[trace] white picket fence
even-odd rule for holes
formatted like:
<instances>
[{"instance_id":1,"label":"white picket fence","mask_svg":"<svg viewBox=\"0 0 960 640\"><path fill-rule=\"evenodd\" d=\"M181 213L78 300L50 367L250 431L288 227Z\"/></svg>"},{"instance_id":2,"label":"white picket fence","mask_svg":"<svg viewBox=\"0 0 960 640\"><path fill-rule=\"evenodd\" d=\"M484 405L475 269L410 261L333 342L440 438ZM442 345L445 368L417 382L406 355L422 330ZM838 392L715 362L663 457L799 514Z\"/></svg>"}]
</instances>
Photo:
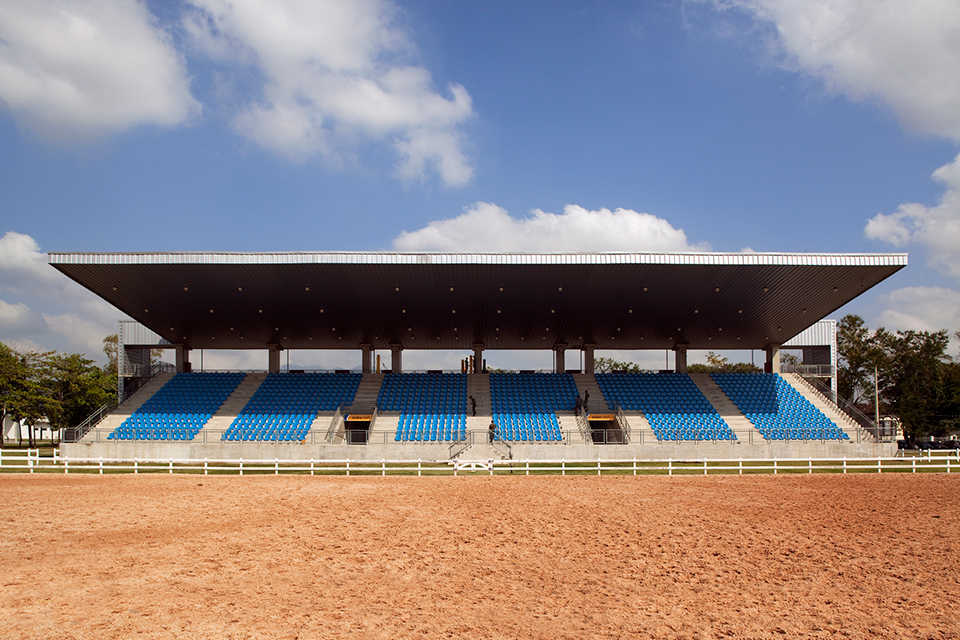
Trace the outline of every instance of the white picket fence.
<instances>
[{"instance_id":1,"label":"white picket fence","mask_svg":"<svg viewBox=\"0 0 960 640\"><path fill-rule=\"evenodd\" d=\"M478 474L501 475L555 474L560 475L681 475L744 474L883 473L957 473L960 469L960 450L928 452L920 456L864 459L860 458L685 459L523 460L278 460L234 459L230 460L162 459L112 459L106 458L70 460L59 457L55 449L53 456L41 456L36 449L22 450L0 450L0 472L31 473L92 473L96 474L141 473L248 475L254 474L365 475L405 475L409 476Z\"/></svg>"}]
</instances>

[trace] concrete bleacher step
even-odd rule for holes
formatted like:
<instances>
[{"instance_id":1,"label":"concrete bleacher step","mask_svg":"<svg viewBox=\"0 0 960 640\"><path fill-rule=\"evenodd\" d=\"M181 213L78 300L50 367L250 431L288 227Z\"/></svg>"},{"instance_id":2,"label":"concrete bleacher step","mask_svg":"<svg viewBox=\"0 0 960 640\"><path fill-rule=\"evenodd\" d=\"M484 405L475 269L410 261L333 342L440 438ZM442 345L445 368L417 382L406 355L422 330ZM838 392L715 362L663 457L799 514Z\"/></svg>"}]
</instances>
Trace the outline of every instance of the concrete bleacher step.
<instances>
[{"instance_id":1,"label":"concrete bleacher step","mask_svg":"<svg viewBox=\"0 0 960 640\"><path fill-rule=\"evenodd\" d=\"M708 373L696 373L688 375L718 413L740 440L749 439L748 433L754 432L754 437L761 438L759 432L753 424L739 409L736 405L716 383Z\"/></svg>"},{"instance_id":2,"label":"concrete bleacher step","mask_svg":"<svg viewBox=\"0 0 960 640\"><path fill-rule=\"evenodd\" d=\"M613 411L608 404L593 374L572 374L580 397L583 398L586 391L589 391L589 402L588 409L590 413L601 413Z\"/></svg>"},{"instance_id":3,"label":"concrete bleacher step","mask_svg":"<svg viewBox=\"0 0 960 640\"><path fill-rule=\"evenodd\" d=\"M468 399L472 396L476 401L476 412L477 416L486 416L489 424L489 418L492 414L492 404L490 388L489 374L468 374L467 379L467 409L468 417L471 413L471 405Z\"/></svg>"},{"instance_id":4,"label":"concrete bleacher step","mask_svg":"<svg viewBox=\"0 0 960 640\"><path fill-rule=\"evenodd\" d=\"M630 443L635 444L651 444L657 442L657 437L648 420L642 411L635 410L629 411L624 410L624 416L630 429Z\"/></svg>"},{"instance_id":5,"label":"concrete bleacher step","mask_svg":"<svg viewBox=\"0 0 960 640\"><path fill-rule=\"evenodd\" d=\"M230 426L233 421L250 400L257 390L266 379L267 373L248 373L227 398L210 420L206 423L194 439L201 439L206 436L218 439L219 435L211 435L215 432L225 432Z\"/></svg>"},{"instance_id":6,"label":"concrete bleacher step","mask_svg":"<svg viewBox=\"0 0 960 640\"><path fill-rule=\"evenodd\" d=\"M101 432L112 431L121 425L123 421L138 409L173 377L174 373L160 373L152 378L141 387L96 425L94 429ZM93 441L97 439L96 431L92 430L80 441Z\"/></svg>"},{"instance_id":7,"label":"concrete bleacher step","mask_svg":"<svg viewBox=\"0 0 960 640\"><path fill-rule=\"evenodd\" d=\"M857 442L858 432L862 430L859 424L834 404L831 399L827 398L798 374L792 373L785 373L780 376L806 399L837 425L842 430L846 433L852 442ZM873 437L867 432L863 430L861 437L872 441Z\"/></svg>"}]
</instances>

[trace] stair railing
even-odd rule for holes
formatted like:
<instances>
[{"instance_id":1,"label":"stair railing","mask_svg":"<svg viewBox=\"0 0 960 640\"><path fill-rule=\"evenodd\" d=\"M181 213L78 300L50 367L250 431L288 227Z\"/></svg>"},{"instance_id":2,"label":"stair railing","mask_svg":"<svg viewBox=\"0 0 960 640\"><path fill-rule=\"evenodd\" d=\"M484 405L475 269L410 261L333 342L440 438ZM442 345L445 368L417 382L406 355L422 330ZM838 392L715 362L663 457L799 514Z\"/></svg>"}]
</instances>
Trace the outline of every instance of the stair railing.
<instances>
[{"instance_id":1,"label":"stair railing","mask_svg":"<svg viewBox=\"0 0 960 640\"><path fill-rule=\"evenodd\" d=\"M583 439L585 444L592 444L593 442L590 428L586 416L581 413L577 413L575 416L579 431ZM559 422L559 415L558 420Z\"/></svg>"},{"instance_id":2,"label":"stair railing","mask_svg":"<svg viewBox=\"0 0 960 640\"><path fill-rule=\"evenodd\" d=\"M804 384L813 392L829 405L836 408L843 415L857 428L859 437L868 436L877 442L890 441L889 434L881 434L878 426L873 419L867 416L852 403L838 395L835 401L832 390L816 381L808 379L797 374L796 378Z\"/></svg>"},{"instance_id":3,"label":"stair railing","mask_svg":"<svg viewBox=\"0 0 960 640\"><path fill-rule=\"evenodd\" d=\"M455 440L449 447L449 457L451 460L455 458L471 447L473 444L473 432L468 432L463 439Z\"/></svg>"},{"instance_id":4,"label":"stair railing","mask_svg":"<svg viewBox=\"0 0 960 640\"><path fill-rule=\"evenodd\" d=\"M326 442L331 443L335 442L336 438L336 428L342 416L342 405L338 405L331 419L326 438Z\"/></svg>"},{"instance_id":5,"label":"stair railing","mask_svg":"<svg viewBox=\"0 0 960 640\"><path fill-rule=\"evenodd\" d=\"M111 412L116 408L117 404L111 402L103 405L95 410L82 422L77 426L64 429L61 441L67 443L73 443L78 442L92 429L98 424Z\"/></svg>"},{"instance_id":6,"label":"stair railing","mask_svg":"<svg viewBox=\"0 0 960 640\"><path fill-rule=\"evenodd\" d=\"M630 427L625 415L621 407L618 404L615 408L616 420L622 434L623 444L629 444L631 435L630 432Z\"/></svg>"}]
</instances>

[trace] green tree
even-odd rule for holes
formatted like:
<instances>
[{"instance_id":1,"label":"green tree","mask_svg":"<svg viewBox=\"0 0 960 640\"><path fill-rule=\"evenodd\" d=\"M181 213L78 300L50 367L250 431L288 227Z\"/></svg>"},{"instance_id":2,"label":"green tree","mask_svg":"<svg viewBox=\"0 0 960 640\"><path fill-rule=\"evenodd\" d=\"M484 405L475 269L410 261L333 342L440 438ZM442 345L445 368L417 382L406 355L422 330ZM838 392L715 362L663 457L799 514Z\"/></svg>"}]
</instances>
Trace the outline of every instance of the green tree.
<instances>
[{"instance_id":1,"label":"green tree","mask_svg":"<svg viewBox=\"0 0 960 640\"><path fill-rule=\"evenodd\" d=\"M49 417L52 427L58 430L77 425L99 407L108 402L115 393L115 379L89 359L79 354L55 354L48 359L48 365L51 369L51 391L56 404L56 412Z\"/></svg>"},{"instance_id":2,"label":"green tree","mask_svg":"<svg viewBox=\"0 0 960 640\"><path fill-rule=\"evenodd\" d=\"M898 331L894 333L881 328L874 333L873 342L880 355L879 366L879 383L881 399L880 411L893 413L899 417L903 425L905 435L910 438L932 435L943 435L950 423L950 410L951 400L949 386L952 374L950 358L947 354L949 337L946 331Z\"/></svg>"},{"instance_id":3,"label":"green tree","mask_svg":"<svg viewBox=\"0 0 960 640\"><path fill-rule=\"evenodd\" d=\"M15 407L27 375L26 365L21 356L7 345L0 343L0 448L4 445L3 425L9 415L12 419L16 412Z\"/></svg>"},{"instance_id":4,"label":"green tree","mask_svg":"<svg viewBox=\"0 0 960 640\"><path fill-rule=\"evenodd\" d=\"M60 410L58 403L52 396L53 378L50 362L53 352L30 352L16 355L20 362L19 378L15 385L9 404L8 413L11 418L28 427L28 446L33 447L35 443L34 430L38 423L57 415Z\"/></svg>"},{"instance_id":5,"label":"green tree","mask_svg":"<svg viewBox=\"0 0 960 640\"><path fill-rule=\"evenodd\" d=\"M103 346L103 351L107 358L107 362L103 370L116 377L118 370L118 334L111 334L103 338L102 344Z\"/></svg>"},{"instance_id":6,"label":"green tree","mask_svg":"<svg viewBox=\"0 0 960 640\"><path fill-rule=\"evenodd\" d=\"M854 315L846 315L838 322L838 395L855 404L862 403L872 395L874 384L874 367L879 364L882 355L878 350L872 335L861 317Z\"/></svg>"},{"instance_id":7,"label":"green tree","mask_svg":"<svg viewBox=\"0 0 960 640\"><path fill-rule=\"evenodd\" d=\"M594 368L597 373L623 372L630 373L639 373L645 371L637 364L632 362L620 361L612 358L602 357L597 357L594 362Z\"/></svg>"},{"instance_id":8,"label":"green tree","mask_svg":"<svg viewBox=\"0 0 960 640\"><path fill-rule=\"evenodd\" d=\"M711 351L706 354L707 364L692 364L687 366L690 373L712 373L727 372L750 373L756 373L762 370L751 363L730 363L728 358Z\"/></svg>"}]
</instances>

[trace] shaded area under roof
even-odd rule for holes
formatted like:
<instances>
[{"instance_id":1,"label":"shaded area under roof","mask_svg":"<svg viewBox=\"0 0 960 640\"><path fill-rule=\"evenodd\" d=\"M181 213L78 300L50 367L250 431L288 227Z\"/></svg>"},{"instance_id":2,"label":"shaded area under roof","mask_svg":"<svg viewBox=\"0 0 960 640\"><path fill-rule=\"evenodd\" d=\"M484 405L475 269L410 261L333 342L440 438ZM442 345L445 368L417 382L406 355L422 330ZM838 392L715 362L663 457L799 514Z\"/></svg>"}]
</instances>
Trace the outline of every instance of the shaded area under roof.
<instances>
[{"instance_id":1,"label":"shaded area under roof","mask_svg":"<svg viewBox=\"0 0 960 640\"><path fill-rule=\"evenodd\" d=\"M591 343L602 349L660 349L678 345L706 349L755 348L785 341L907 265L907 254L689 253L583 253L527 254L348 252L253 253L50 253L51 265L172 343L186 343L192 348L263 348L272 343L288 348L358 348L364 343L381 349L397 343L408 349L468 349L478 341L490 349L547 349L558 343L573 347Z\"/></svg>"}]
</instances>

